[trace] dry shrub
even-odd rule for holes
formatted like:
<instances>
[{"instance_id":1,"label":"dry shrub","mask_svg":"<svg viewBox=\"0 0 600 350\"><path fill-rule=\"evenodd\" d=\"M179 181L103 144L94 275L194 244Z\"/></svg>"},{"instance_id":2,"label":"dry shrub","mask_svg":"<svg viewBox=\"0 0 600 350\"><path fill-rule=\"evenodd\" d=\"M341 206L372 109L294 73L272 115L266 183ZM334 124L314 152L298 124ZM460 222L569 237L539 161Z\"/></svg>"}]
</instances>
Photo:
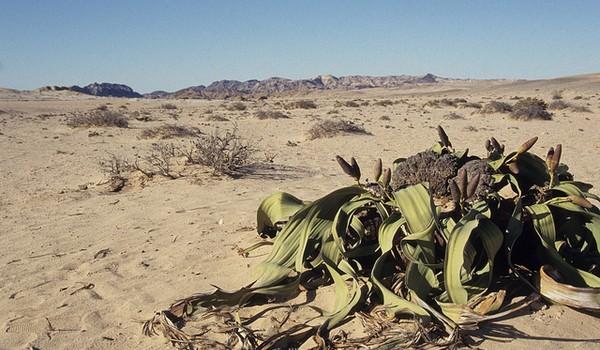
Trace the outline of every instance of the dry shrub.
<instances>
[{"instance_id":1,"label":"dry shrub","mask_svg":"<svg viewBox=\"0 0 600 350\"><path fill-rule=\"evenodd\" d=\"M513 108L510 104L503 102L494 100L487 103L482 107L481 112L482 113L486 114L495 113L507 113L512 112Z\"/></svg>"},{"instance_id":2,"label":"dry shrub","mask_svg":"<svg viewBox=\"0 0 600 350\"><path fill-rule=\"evenodd\" d=\"M392 120L391 119L389 116L385 115L382 116L378 119L386 121Z\"/></svg>"},{"instance_id":3,"label":"dry shrub","mask_svg":"<svg viewBox=\"0 0 600 350\"><path fill-rule=\"evenodd\" d=\"M459 104L463 104L468 102L466 99L462 98L456 98L452 99L445 98L441 99L437 99L431 100L425 103L424 106L429 107L437 107L435 108L444 107L455 107L459 105Z\"/></svg>"},{"instance_id":4,"label":"dry shrub","mask_svg":"<svg viewBox=\"0 0 600 350\"><path fill-rule=\"evenodd\" d=\"M253 163L256 150L254 145L240 136L236 125L232 130L228 130L224 133L220 133L216 131L210 135L202 136L193 141L188 149L183 151L187 159L188 163L204 165L209 167L213 170L213 174L234 176L241 174L241 170Z\"/></svg>"},{"instance_id":5,"label":"dry shrub","mask_svg":"<svg viewBox=\"0 0 600 350\"><path fill-rule=\"evenodd\" d=\"M571 104L563 100L559 99L559 100L552 101L549 105L548 103L547 109L552 110L563 110L571 107Z\"/></svg>"},{"instance_id":6,"label":"dry shrub","mask_svg":"<svg viewBox=\"0 0 600 350\"><path fill-rule=\"evenodd\" d=\"M482 104L481 103L471 102L466 102L468 103L461 104L460 107L465 108L469 108L480 109L482 108Z\"/></svg>"},{"instance_id":7,"label":"dry shrub","mask_svg":"<svg viewBox=\"0 0 600 350\"><path fill-rule=\"evenodd\" d=\"M592 111L588 107L579 105L571 105L570 109L571 109L572 112L580 112L591 113Z\"/></svg>"},{"instance_id":8,"label":"dry shrub","mask_svg":"<svg viewBox=\"0 0 600 350\"><path fill-rule=\"evenodd\" d=\"M128 121L124 114L119 112L107 110L100 110L96 109L91 111L86 114L73 116L67 120L67 125L74 128L79 127L111 127L128 128Z\"/></svg>"},{"instance_id":9,"label":"dry shrub","mask_svg":"<svg viewBox=\"0 0 600 350\"><path fill-rule=\"evenodd\" d=\"M350 121L342 120L325 120L319 122L311 127L308 131L308 139L311 140L322 138L330 138L338 135L349 134L362 134L366 135L370 134L361 126L357 125Z\"/></svg>"},{"instance_id":10,"label":"dry shrub","mask_svg":"<svg viewBox=\"0 0 600 350\"><path fill-rule=\"evenodd\" d=\"M165 103L160 106L161 109L170 110L175 110L179 108L174 104L170 103L169 103Z\"/></svg>"},{"instance_id":11,"label":"dry shrub","mask_svg":"<svg viewBox=\"0 0 600 350\"><path fill-rule=\"evenodd\" d=\"M208 121L212 121L219 122L229 121L229 119L225 117L224 116L211 114L204 118Z\"/></svg>"},{"instance_id":12,"label":"dry shrub","mask_svg":"<svg viewBox=\"0 0 600 350\"><path fill-rule=\"evenodd\" d=\"M295 101L285 104L284 107L286 109L316 109L317 107L316 103L314 101L310 100L297 100L299 101Z\"/></svg>"},{"instance_id":13,"label":"dry shrub","mask_svg":"<svg viewBox=\"0 0 600 350\"><path fill-rule=\"evenodd\" d=\"M340 107L344 107L357 108L361 106L356 102L352 100L348 100L346 101L341 101L343 102L337 101L336 100L334 107L338 108Z\"/></svg>"},{"instance_id":14,"label":"dry shrub","mask_svg":"<svg viewBox=\"0 0 600 350\"><path fill-rule=\"evenodd\" d=\"M128 161L124 158L108 152L108 157L104 158L99 161L99 165L102 172L107 175L110 179L117 178L126 178L125 174L131 170L131 167Z\"/></svg>"},{"instance_id":15,"label":"dry shrub","mask_svg":"<svg viewBox=\"0 0 600 350\"><path fill-rule=\"evenodd\" d=\"M373 105L377 106L381 106L385 107L393 105L395 103L391 100L387 99L383 100L380 100L373 103Z\"/></svg>"},{"instance_id":16,"label":"dry shrub","mask_svg":"<svg viewBox=\"0 0 600 350\"><path fill-rule=\"evenodd\" d=\"M159 126L152 128L144 129L139 137L146 139L151 138L166 139L188 137L194 137L198 136L202 133L198 128L179 125L173 124L167 124Z\"/></svg>"},{"instance_id":17,"label":"dry shrub","mask_svg":"<svg viewBox=\"0 0 600 350\"><path fill-rule=\"evenodd\" d=\"M267 110L269 111L260 110L262 111L258 111L255 113L255 117L261 120L270 119L286 119L290 117L286 114L280 111L273 111Z\"/></svg>"},{"instance_id":18,"label":"dry shrub","mask_svg":"<svg viewBox=\"0 0 600 350\"><path fill-rule=\"evenodd\" d=\"M171 166L171 159L176 156L176 147L172 144L154 144L149 155L145 157L145 161L149 166L149 170L144 170L140 167L138 162L136 162L135 167L146 175L151 176L158 174L173 179L181 176L172 171Z\"/></svg>"},{"instance_id":19,"label":"dry shrub","mask_svg":"<svg viewBox=\"0 0 600 350\"><path fill-rule=\"evenodd\" d=\"M99 163L101 171L108 177L107 186L107 190L110 192L118 192L122 190L125 186L127 182L128 174L132 169L132 167L129 163L126 158L121 157L111 153L109 153L109 157L100 160Z\"/></svg>"},{"instance_id":20,"label":"dry shrub","mask_svg":"<svg viewBox=\"0 0 600 350\"><path fill-rule=\"evenodd\" d=\"M551 98L554 100L561 100L563 98L562 93L563 95L563 90L556 90L552 92L552 94Z\"/></svg>"},{"instance_id":21,"label":"dry shrub","mask_svg":"<svg viewBox=\"0 0 600 350\"><path fill-rule=\"evenodd\" d=\"M444 117L444 119L450 120L454 120L465 119L462 115L455 112L453 112L446 114Z\"/></svg>"},{"instance_id":22,"label":"dry shrub","mask_svg":"<svg viewBox=\"0 0 600 350\"><path fill-rule=\"evenodd\" d=\"M247 107L244 103L240 102L235 102L226 106L226 109L230 111L243 111L247 109Z\"/></svg>"},{"instance_id":23,"label":"dry shrub","mask_svg":"<svg viewBox=\"0 0 600 350\"><path fill-rule=\"evenodd\" d=\"M539 119L542 120L552 120L552 114L547 111L547 104L543 100L529 97L525 99L520 100L513 106L513 110L510 116L514 119L523 120Z\"/></svg>"}]
</instances>

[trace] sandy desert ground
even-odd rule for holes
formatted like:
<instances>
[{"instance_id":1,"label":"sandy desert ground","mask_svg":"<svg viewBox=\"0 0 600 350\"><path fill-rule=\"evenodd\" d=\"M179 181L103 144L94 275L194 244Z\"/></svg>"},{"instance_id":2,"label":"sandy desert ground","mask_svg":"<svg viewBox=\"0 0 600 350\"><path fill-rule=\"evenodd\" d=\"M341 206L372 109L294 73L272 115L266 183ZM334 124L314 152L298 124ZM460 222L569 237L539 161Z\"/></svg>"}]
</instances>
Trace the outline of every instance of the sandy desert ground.
<instances>
[{"instance_id":1,"label":"sandy desert ground","mask_svg":"<svg viewBox=\"0 0 600 350\"><path fill-rule=\"evenodd\" d=\"M541 137L533 152L544 153L547 148L558 143L564 144L564 159L578 179L600 186L600 132L600 74L540 81L472 82L445 86L316 93L243 102L247 110L229 111L230 101L114 99L54 93L22 93L0 90L0 321L0 349L171 349L162 337L142 337L141 323L176 299L212 289L211 284L232 290L249 282L248 268L259 260L241 258L233 248L250 244L256 240L254 228L257 205L269 193L283 189L305 199L314 199L351 181L338 168L334 155L354 156L365 165L380 156L386 164L401 156L413 154L430 146L436 138L435 126L442 124L457 147L484 154L483 140L493 135L511 149L534 135ZM230 128L235 121L244 137L255 141L261 152L277 155L271 163L242 178L215 177L203 167L181 169L184 176L174 179L157 176L149 180L136 173L120 193L107 192L106 177L98 163L110 153L131 159L147 153L154 142L186 143L186 138L163 140L139 138L142 130L168 123L198 128L204 133ZM480 335L487 339L477 346L483 349L551 348L556 349L598 349L600 345L600 319L565 307L555 306L535 312L526 312L492 325L484 325ZM504 114L480 114L475 109L449 106L423 107L429 100L463 98L471 102L508 101L514 96L536 96L550 102L553 91L562 90L563 100L589 108L592 112L555 111L553 121L517 121ZM69 116L85 113L102 105L128 115L147 111L148 121L130 118L128 128L71 128L65 124ZM372 135L347 135L308 141L306 132L317 120L346 119L362 125ZM313 100L319 108L283 110L276 102L285 103L299 98ZM259 110L282 110L290 119L260 120L253 115ZM336 101L358 100L370 102L368 106L336 107ZM373 102L386 99L397 103L380 107ZM167 102L178 106L174 111L160 107ZM328 305L327 290L318 302ZM228 121L214 121L214 116L226 117Z\"/></svg>"}]
</instances>

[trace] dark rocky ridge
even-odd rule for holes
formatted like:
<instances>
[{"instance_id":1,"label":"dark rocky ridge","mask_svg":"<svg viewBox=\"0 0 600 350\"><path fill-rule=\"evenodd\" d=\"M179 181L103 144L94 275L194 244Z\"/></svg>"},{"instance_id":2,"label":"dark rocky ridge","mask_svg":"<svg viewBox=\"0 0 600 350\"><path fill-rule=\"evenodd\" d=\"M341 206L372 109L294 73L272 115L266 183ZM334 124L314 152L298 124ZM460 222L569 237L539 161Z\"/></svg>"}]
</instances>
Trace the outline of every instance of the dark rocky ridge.
<instances>
[{"instance_id":1,"label":"dark rocky ridge","mask_svg":"<svg viewBox=\"0 0 600 350\"><path fill-rule=\"evenodd\" d=\"M95 96L108 97L114 97L137 98L144 97L135 91L127 85L110 83L94 83L81 87L76 85L71 87L63 86L48 86L38 89L41 91L71 91Z\"/></svg>"},{"instance_id":2,"label":"dark rocky ridge","mask_svg":"<svg viewBox=\"0 0 600 350\"><path fill-rule=\"evenodd\" d=\"M124 97L131 98L142 97L142 95L134 91L133 89L126 85L121 84L105 83L93 83L84 87L74 86L70 88L73 91L96 96L111 97Z\"/></svg>"},{"instance_id":3,"label":"dark rocky ridge","mask_svg":"<svg viewBox=\"0 0 600 350\"><path fill-rule=\"evenodd\" d=\"M370 88L397 88L409 85L420 84L434 84L444 79L431 74L427 74L423 76L411 76L407 75L378 77L357 75L337 77L330 75L320 75L313 79L305 79L295 80L277 77L261 80L250 80L241 82L236 80L224 80L216 81L207 86L202 85L190 87L171 93L166 93L162 90L143 95L148 98L186 98L209 99L221 99L246 96L250 97L275 95L279 94L310 91L315 90L348 90Z\"/></svg>"}]
</instances>

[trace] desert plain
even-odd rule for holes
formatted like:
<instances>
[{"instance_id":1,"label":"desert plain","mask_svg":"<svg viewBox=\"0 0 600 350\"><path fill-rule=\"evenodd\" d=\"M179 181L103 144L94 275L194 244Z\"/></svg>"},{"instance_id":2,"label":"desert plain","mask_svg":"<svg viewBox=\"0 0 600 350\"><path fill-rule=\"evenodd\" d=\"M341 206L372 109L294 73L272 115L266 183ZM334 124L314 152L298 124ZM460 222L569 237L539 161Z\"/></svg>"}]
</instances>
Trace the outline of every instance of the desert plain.
<instances>
[{"instance_id":1,"label":"desert plain","mask_svg":"<svg viewBox=\"0 0 600 350\"><path fill-rule=\"evenodd\" d=\"M380 156L385 164L430 147L437 138L436 127L442 124L456 148L469 148L473 154L485 155L484 141L493 135L510 150L533 136L540 137L532 152L543 155L550 146L563 143L563 159L578 180L600 186L600 74L531 81L454 81L431 86L427 84L395 89L366 89L347 91L317 91L239 100L101 98L61 91L0 91L0 311L0 349L172 349L163 338L142 336L142 323L174 301L198 292L211 291L215 285L227 290L236 289L250 282L249 271L261 258L243 258L235 250L256 242L256 210L261 200L274 191L285 191L310 201L352 181L337 166L334 155L353 156L366 166ZM208 135L217 131L222 133L237 126L241 136L255 145L254 163L240 176L215 175L208 167L186 165L184 157L172 156L173 178L157 174L151 177L133 170L115 192L106 169L99 164L113 155L124 160L144 159L155 145L187 146L194 136L186 135L163 139L143 133L167 124L181 126ZM539 305L500 321L481 325L475 349L600 349L600 318L558 305ZM493 100L514 104L518 98L535 97L551 103L558 94L570 107L552 110L552 120L516 120L506 113L482 113L481 108ZM68 120L98 109L118 112L128 120L128 127L71 127ZM365 132L310 139L309 128L324 120L344 120L364 128ZM326 308L332 305L333 293L326 288L314 302ZM258 111L279 111L286 116L279 119L257 118ZM312 101L317 108L294 108L293 101ZM352 323L344 329L354 331Z\"/></svg>"}]
</instances>

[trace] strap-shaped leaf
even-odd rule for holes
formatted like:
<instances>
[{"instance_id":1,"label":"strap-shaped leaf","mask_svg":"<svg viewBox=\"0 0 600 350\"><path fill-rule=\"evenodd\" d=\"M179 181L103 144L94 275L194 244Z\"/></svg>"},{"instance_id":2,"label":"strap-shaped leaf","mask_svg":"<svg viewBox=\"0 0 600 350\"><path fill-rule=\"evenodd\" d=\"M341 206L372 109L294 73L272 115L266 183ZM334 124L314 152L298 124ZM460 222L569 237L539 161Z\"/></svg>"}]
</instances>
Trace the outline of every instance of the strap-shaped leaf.
<instances>
[{"instance_id":1,"label":"strap-shaped leaf","mask_svg":"<svg viewBox=\"0 0 600 350\"><path fill-rule=\"evenodd\" d=\"M293 215L275 239L272 250L267 258L261 263L257 265L253 272L256 279L255 286L260 287L271 286L286 278L293 271L300 272L304 270L304 265L308 247L309 241L323 241L323 235L331 235L331 226L334 218L341 206L357 195L367 192L356 185L339 189L305 206Z\"/></svg>"},{"instance_id":2,"label":"strap-shaped leaf","mask_svg":"<svg viewBox=\"0 0 600 350\"><path fill-rule=\"evenodd\" d=\"M391 252L389 251L384 253L376 260L371 273L371 280L373 283L375 288L379 293L383 301L383 305L387 308L390 313L397 315L414 315L421 318L428 319L430 316L428 312L418 305L396 294L384 285L382 281L385 278L390 276L393 271L390 267Z\"/></svg>"},{"instance_id":3,"label":"strap-shaped leaf","mask_svg":"<svg viewBox=\"0 0 600 350\"><path fill-rule=\"evenodd\" d=\"M495 224L489 220L485 213L486 206L479 206L472 209L456 224L449 237L444 264L444 281L449 300L456 304L467 304L473 297L478 296L487 290L491 282L494 259L503 242L503 234ZM481 240L487 257L487 263L476 271L472 271L472 262L476 259L473 257L465 258L465 254L469 252L466 248L470 239L477 237Z\"/></svg>"},{"instance_id":4,"label":"strap-shaped leaf","mask_svg":"<svg viewBox=\"0 0 600 350\"><path fill-rule=\"evenodd\" d=\"M259 234L267 234L269 230L274 230L277 224L285 223L288 219L302 208L305 204L303 201L288 193L282 192L276 192L264 199L261 203L257 211L257 230Z\"/></svg>"}]
</instances>

